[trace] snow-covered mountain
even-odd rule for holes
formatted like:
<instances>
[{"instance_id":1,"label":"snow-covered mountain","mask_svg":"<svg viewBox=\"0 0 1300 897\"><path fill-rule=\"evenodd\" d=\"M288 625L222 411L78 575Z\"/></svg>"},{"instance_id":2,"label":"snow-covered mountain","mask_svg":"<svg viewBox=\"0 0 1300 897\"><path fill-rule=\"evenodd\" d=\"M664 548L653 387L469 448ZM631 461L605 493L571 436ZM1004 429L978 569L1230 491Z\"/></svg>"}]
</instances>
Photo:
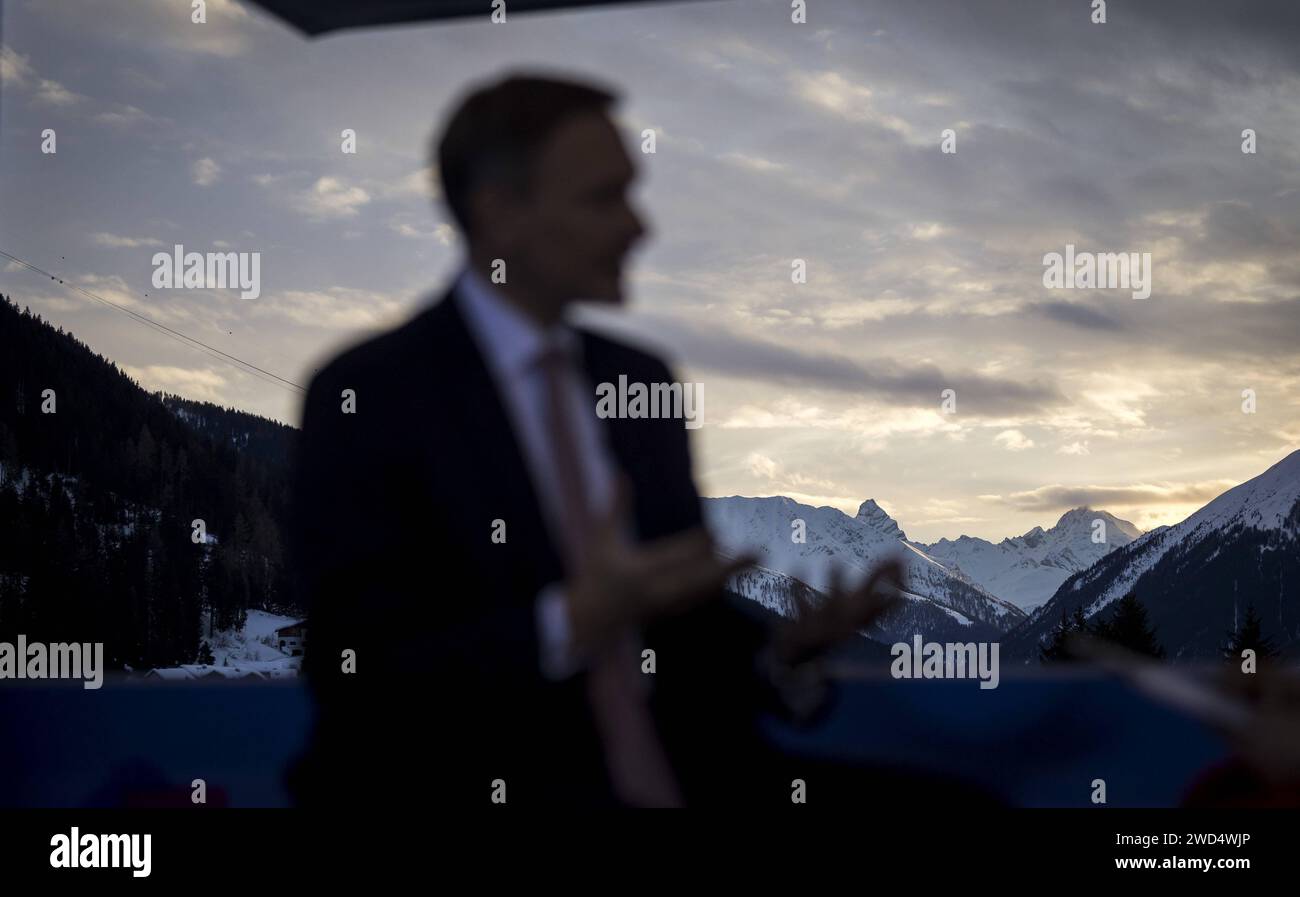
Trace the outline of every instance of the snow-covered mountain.
<instances>
[{"instance_id":1,"label":"snow-covered mountain","mask_svg":"<svg viewBox=\"0 0 1300 897\"><path fill-rule=\"evenodd\" d=\"M917 632L936 641L955 635L970 640L1001 633L1023 621L1024 612L953 573L906 539L902 529L873 501L864 502L853 518L831 507L811 507L784 497L752 498L735 497L703 499L705 517L724 550L734 554L750 551L758 555L761 569L740 576L731 584L738 593L786 615L792 610L791 590L804 586L820 597L829 589L832 568L839 568L846 584L855 583L885 557L898 557L904 565L908 591L905 604L892 614L877 635L889 641L907 638Z\"/></svg>"},{"instance_id":2,"label":"snow-covered mountain","mask_svg":"<svg viewBox=\"0 0 1300 897\"><path fill-rule=\"evenodd\" d=\"M1297 450L1255 478L1229 490L1180 523L1150 531L1066 580L1049 602L1041 607L1011 638L1018 652L1031 656L1062 615L1082 606L1089 617L1104 612L1115 600L1132 591L1143 604L1169 657L1186 659L1214 657L1248 604L1253 604L1263 621L1265 634L1286 651L1294 653L1300 645L1300 454Z\"/></svg>"},{"instance_id":3,"label":"snow-covered mountain","mask_svg":"<svg viewBox=\"0 0 1300 897\"><path fill-rule=\"evenodd\" d=\"M886 538L907 541L906 535L901 529L895 520L891 517L872 499L867 499L860 506L854 519L866 527Z\"/></svg>"},{"instance_id":4,"label":"snow-covered mountain","mask_svg":"<svg viewBox=\"0 0 1300 897\"><path fill-rule=\"evenodd\" d=\"M1007 538L998 543L963 535L955 540L943 539L928 545L918 545L931 557L1000 598L1010 602L1028 613L1047 602L1071 574L1087 568L1114 549L1128 544L1143 533L1138 527L1109 513L1083 507L1068 511L1048 530L1036 526L1022 536ZM1094 533L1103 540L1094 542Z\"/></svg>"},{"instance_id":5,"label":"snow-covered mountain","mask_svg":"<svg viewBox=\"0 0 1300 897\"><path fill-rule=\"evenodd\" d=\"M904 592L904 603L894 610L886 620L876 623L863 631L868 637L883 644L906 640L914 633L923 633L931 640L967 640L998 637L1000 631L994 627L975 621L949 608L910 592ZM730 583L731 590L745 598L756 602L769 610L786 617L795 617L799 610L797 601L805 601L813 605L826 600L826 594L795 578L761 566L755 566L738 573Z\"/></svg>"}]
</instances>

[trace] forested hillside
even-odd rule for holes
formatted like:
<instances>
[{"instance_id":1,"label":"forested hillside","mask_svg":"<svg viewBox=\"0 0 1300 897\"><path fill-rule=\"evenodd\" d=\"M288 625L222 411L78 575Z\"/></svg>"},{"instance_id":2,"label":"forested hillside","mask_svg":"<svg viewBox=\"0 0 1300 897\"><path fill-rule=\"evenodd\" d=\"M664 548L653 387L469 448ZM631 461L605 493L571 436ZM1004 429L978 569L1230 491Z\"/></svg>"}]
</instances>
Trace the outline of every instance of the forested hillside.
<instances>
[{"instance_id":1,"label":"forested hillside","mask_svg":"<svg viewBox=\"0 0 1300 897\"><path fill-rule=\"evenodd\" d=\"M40 641L103 641L109 668L165 666L196 661L201 655L201 631L239 626L248 608L292 613L300 609L285 567L282 532L287 506L287 470L294 429L253 415L143 390L117 367L68 334L0 296L0 639L10 640L19 633ZM192 522L202 520L210 539L196 543Z\"/></svg>"}]
</instances>

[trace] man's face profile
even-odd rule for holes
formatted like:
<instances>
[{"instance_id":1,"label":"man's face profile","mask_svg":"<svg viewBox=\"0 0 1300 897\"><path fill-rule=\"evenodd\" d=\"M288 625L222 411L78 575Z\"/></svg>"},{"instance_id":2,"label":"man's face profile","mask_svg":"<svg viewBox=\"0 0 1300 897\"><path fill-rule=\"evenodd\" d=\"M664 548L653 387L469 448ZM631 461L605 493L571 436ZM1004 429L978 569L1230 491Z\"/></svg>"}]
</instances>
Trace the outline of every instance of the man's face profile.
<instances>
[{"instance_id":1,"label":"man's face profile","mask_svg":"<svg viewBox=\"0 0 1300 897\"><path fill-rule=\"evenodd\" d=\"M613 124L603 113L580 112L560 121L533 155L528 183L522 192L494 189L480 206L482 227L499 240L511 270L519 270L538 293L566 301L581 299L618 304L623 299L622 267L630 247L646 232L641 220L633 209L628 194L637 172Z\"/></svg>"}]
</instances>

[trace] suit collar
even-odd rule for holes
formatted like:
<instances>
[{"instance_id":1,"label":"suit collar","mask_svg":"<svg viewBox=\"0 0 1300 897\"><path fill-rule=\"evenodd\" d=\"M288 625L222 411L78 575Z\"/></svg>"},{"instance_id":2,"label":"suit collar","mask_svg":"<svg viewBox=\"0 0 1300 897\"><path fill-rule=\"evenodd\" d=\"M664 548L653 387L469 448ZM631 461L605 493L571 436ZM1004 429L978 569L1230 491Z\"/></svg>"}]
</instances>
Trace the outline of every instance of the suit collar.
<instances>
[{"instance_id":1,"label":"suit collar","mask_svg":"<svg viewBox=\"0 0 1300 897\"><path fill-rule=\"evenodd\" d=\"M484 507L513 508L520 527L510 522L511 540L517 531L535 547L537 563L560 577L560 556L544 522L540 501L525 462L523 450L505 408L504 399L478 341L472 334L454 284L418 322L420 343L428 347L430 387L448 404L449 422L457 428L453 436L463 445L463 463L472 478L472 484L461 484L477 491L466 499ZM590 384L616 382L620 373L628 373L628 349L583 329L573 329L582 367ZM635 427L620 419L598 420L618 468L630 474L642 463L635 457L640 439Z\"/></svg>"},{"instance_id":2,"label":"suit collar","mask_svg":"<svg viewBox=\"0 0 1300 897\"><path fill-rule=\"evenodd\" d=\"M509 542L521 546L542 584L561 578L560 556L545 524L538 495L528 471L518 437L506 411L503 396L457 300L454 288L417 320L418 336L429 361L428 388L443 408L429 424L439 439L452 440L460 474L440 479L462 495L459 501L465 506L483 509L489 520L499 518L507 521Z\"/></svg>"},{"instance_id":3,"label":"suit collar","mask_svg":"<svg viewBox=\"0 0 1300 897\"><path fill-rule=\"evenodd\" d=\"M451 288L453 299L483 358L497 378L511 378L522 375L537 361L548 348L555 346L572 355L578 351L580 342L573 329L565 323L544 327L515 306L493 285L471 268L466 266Z\"/></svg>"}]
</instances>

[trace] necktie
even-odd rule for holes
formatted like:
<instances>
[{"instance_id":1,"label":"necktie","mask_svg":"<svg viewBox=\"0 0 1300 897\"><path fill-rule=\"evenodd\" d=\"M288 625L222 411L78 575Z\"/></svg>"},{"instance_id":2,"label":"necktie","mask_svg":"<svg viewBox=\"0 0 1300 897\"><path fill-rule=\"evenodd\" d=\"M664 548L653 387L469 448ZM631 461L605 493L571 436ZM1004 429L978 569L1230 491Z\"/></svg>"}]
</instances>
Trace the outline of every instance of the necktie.
<instances>
[{"instance_id":1,"label":"necktie","mask_svg":"<svg viewBox=\"0 0 1300 897\"><path fill-rule=\"evenodd\" d=\"M604 749L606 764L615 792L627 805L648 807L681 806L682 798L649 709L645 690L637 678L640 674L635 642L629 634L601 647L592 661L588 677L588 697ZM563 350L552 344L542 354L539 360L545 383L545 418L559 500L560 534L570 574L581 567L591 531L591 509L576 443L567 396L573 369Z\"/></svg>"}]
</instances>

